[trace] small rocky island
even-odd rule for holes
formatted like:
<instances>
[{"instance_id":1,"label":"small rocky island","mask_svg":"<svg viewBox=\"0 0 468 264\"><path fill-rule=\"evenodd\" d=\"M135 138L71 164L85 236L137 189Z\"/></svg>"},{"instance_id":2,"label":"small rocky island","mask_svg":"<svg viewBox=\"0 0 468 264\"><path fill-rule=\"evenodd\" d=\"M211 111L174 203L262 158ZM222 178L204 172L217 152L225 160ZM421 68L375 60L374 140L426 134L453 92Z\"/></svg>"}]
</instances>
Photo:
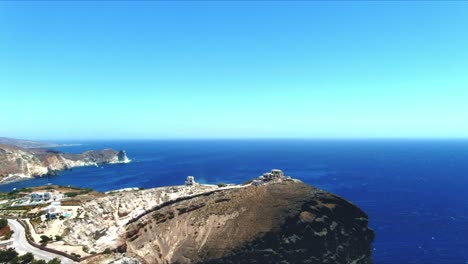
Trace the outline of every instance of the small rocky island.
<instances>
[{"instance_id":1,"label":"small rocky island","mask_svg":"<svg viewBox=\"0 0 468 264\"><path fill-rule=\"evenodd\" d=\"M54 175L58 172L76 167L88 166L100 164L117 163L127 163L129 161L124 150L118 151L110 149L87 151L80 154L70 154L42 148L26 148L13 145L0 144L0 184L3 183L21 180L26 178L39 177L47 175Z\"/></svg>"}]
</instances>

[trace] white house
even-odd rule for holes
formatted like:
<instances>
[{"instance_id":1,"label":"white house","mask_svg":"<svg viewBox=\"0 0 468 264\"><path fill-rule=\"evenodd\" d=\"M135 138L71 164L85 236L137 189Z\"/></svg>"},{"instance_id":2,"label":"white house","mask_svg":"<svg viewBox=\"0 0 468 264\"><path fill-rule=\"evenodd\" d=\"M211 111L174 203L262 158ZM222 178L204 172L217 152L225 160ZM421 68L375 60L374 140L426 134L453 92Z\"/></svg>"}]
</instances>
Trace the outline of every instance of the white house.
<instances>
[{"instance_id":1,"label":"white house","mask_svg":"<svg viewBox=\"0 0 468 264\"><path fill-rule=\"evenodd\" d=\"M61 214L61 210L60 205L56 205L58 204L54 205L50 205L42 210L46 211L46 214L47 218L52 219L56 218Z\"/></svg>"},{"instance_id":2,"label":"white house","mask_svg":"<svg viewBox=\"0 0 468 264\"><path fill-rule=\"evenodd\" d=\"M31 202L34 202L47 201L51 199L52 199L52 194L49 192L34 192L29 195Z\"/></svg>"}]
</instances>

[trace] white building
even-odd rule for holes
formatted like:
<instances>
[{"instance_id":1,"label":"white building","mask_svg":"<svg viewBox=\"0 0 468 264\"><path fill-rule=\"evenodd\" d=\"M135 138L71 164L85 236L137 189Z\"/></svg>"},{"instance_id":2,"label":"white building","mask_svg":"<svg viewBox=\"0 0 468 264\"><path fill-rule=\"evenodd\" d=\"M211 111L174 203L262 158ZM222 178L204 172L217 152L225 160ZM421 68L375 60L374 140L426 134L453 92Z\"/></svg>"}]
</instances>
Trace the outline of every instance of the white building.
<instances>
[{"instance_id":1,"label":"white building","mask_svg":"<svg viewBox=\"0 0 468 264\"><path fill-rule=\"evenodd\" d=\"M54 205L50 205L42 210L46 211L46 217L50 219L52 219L56 218L62 213L61 211L60 204L56 204Z\"/></svg>"},{"instance_id":2,"label":"white building","mask_svg":"<svg viewBox=\"0 0 468 264\"><path fill-rule=\"evenodd\" d=\"M284 172L283 174L282 170L277 169L273 169L271 172L271 174L273 174L275 178L280 178L284 177Z\"/></svg>"},{"instance_id":3,"label":"white building","mask_svg":"<svg viewBox=\"0 0 468 264\"><path fill-rule=\"evenodd\" d=\"M188 186L195 186L196 184L195 179L194 181L194 176L188 176L185 181L185 185Z\"/></svg>"},{"instance_id":4,"label":"white building","mask_svg":"<svg viewBox=\"0 0 468 264\"><path fill-rule=\"evenodd\" d=\"M44 201L44 202L52 199L52 194L49 192L34 192L29 195L31 202L37 202Z\"/></svg>"},{"instance_id":5,"label":"white building","mask_svg":"<svg viewBox=\"0 0 468 264\"><path fill-rule=\"evenodd\" d=\"M58 201L61 200L63 198L63 194L58 192L34 192L30 194L29 195L30 202L35 202L33 203L42 202Z\"/></svg>"},{"instance_id":6,"label":"white building","mask_svg":"<svg viewBox=\"0 0 468 264\"><path fill-rule=\"evenodd\" d=\"M255 186L259 186L263 184L264 183L263 180L253 180L251 184Z\"/></svg>"},{"instance_id":7,"label":"white building","mask_svg":"<svg viewBox=\"0 0 468 264\"><path fill-rule=\"evenodd\" d=\"M258 177L258 180L267 181L278 179L282 179L285 178L283 171L278 169L274 169L270 171L272 172L267 172L262 175L263 176Z\"/></svg>"}]
</instances>

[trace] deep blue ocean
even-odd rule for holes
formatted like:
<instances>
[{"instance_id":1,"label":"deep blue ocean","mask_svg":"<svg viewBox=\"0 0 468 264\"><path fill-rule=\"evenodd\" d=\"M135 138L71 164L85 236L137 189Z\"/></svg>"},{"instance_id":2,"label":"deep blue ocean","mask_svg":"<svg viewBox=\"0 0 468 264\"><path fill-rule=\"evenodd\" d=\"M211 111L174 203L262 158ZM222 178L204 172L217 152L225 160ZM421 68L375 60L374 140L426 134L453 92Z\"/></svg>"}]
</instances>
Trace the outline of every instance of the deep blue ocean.
<instances>
[{"instance_id":1,"label":"deep blue ocean","mask_svg":"<svg viewBox=\"0 0 468 264\"><path fill-rule=\"evenodd\" d=\"M370 223L376 234L373 253L374 263L468 263L468 140L278 140L166 140L162 141L115 141L85 142L80 146L57 148L62 151L73 152L106 148L125 149L132 163L79 168L64 172L59 176L29 180L0 186L0 191L9 191L13 188L41 185L49 183L93 188L99 191L104 191L128 187L152 187L183 184L186 175L194 175L197 181L204 183L241 183L273 168L282 169L286 174L310 184L337 194L358 205L369 215Z\"/></svg>"}]
</instances>

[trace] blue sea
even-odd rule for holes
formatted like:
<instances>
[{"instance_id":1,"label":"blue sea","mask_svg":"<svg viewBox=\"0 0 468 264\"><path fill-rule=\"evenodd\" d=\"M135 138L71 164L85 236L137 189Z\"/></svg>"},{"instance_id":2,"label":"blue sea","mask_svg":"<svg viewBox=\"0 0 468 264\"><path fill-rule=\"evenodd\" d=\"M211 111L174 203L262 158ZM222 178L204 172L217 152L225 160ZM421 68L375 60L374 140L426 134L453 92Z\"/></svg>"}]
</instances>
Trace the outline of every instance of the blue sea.
<instances>
[{"instance_id":1,"label":"blue sea","mask_svg":"<svg viewBox=\"0 0 468 264\"><path fill-rule=\"evenodd\" d=\"M128 164L106 165L95 167L76 168L54 177L34 179L0 186L0 191L9 191L13 188L42 185L49 183L93 188L99 191L104 191L128 187L152 187L183 184L186 175L194 175L197 181L204 183L241 183L273 168L282 169L286 174L310 184L337 194L358 205L369 215L370 223L376 234L373 246L373 258L375 263L468 263L468 140L186 140L162 141L115 141L85 142L80 146L57 148L62 151L73 152L106 148L125 149L132 162Z\"/></svg>"}]
</instances>

